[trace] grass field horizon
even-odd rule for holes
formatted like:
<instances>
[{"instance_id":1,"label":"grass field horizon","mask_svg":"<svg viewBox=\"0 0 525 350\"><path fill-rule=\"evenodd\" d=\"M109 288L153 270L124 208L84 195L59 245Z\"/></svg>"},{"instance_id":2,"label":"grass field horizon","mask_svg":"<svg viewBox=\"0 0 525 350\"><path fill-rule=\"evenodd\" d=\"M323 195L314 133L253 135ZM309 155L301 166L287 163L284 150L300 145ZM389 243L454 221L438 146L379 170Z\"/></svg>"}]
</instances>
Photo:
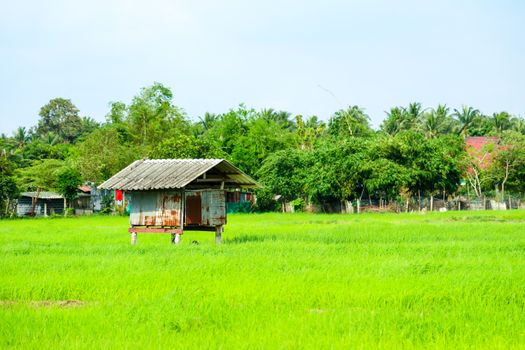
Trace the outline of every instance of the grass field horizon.
<instances>
[{"instance_id":1,"label":"grass field horizon","mask_svg":"<svg viewBox=\"0 0 525 350\"><path fill-rule=\"evenodd\" d=\"M45 219L1 220L0 228L0 348L213 348L233 349L362 348L525 348L525 210L503 211L391 214L229 214L222 245L215 245L212 232L186 232L180 245L171 245L169 235L138 235L138 245L131 247L127 231L128 218L103 216Z\"/></svg>"}]
</instances>

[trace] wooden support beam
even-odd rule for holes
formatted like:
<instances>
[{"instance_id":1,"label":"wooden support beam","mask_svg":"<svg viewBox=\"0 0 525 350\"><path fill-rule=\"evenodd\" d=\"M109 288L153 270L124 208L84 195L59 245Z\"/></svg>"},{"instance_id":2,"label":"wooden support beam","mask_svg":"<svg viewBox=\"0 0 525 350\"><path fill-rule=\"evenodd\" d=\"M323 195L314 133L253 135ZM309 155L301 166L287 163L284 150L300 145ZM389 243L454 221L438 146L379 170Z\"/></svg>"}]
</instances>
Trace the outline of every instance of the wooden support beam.
<instances>
[{"instance_id":1,"label":"wooden support beam","mask_svg":"<svg viewBox=\"0 0 525 350\"><path fill-rule=\"evenodd\" d=\"M133 233L149 233L168 234L182 234L183 230L179 228L161 228L141 227L132 227L128 229L128 232Z\"/></svg>"},{"instance_id":2,"label":"wooden support beam","mask_svg":"<svg viewBox=\"0 0 525 350\"><path fill-rule=\"evenodd\" d=\"M222 238L223 226L221 225L217 226L216 225L215 236L215 240L216 244L221 244L222 242Z\"/></svg>"},{"instance_id":3,"label":"wooden support beam","mask_svg":"<svg viewBox=\"0 0 525 350\"><path fill-rule=\"evenodd\" d=\"M181 199L180 220L179 219L180 226L180 233L176 233L173 239L173 243L175 244L179 244L180 243L182 232L183 234L185 219L185 207L186 203L185 194L185 190L183 187L181 190Z\"/></svg>"},{"instance_id":4,"label":"wooden support beam","mask_svg":"<svg viewBox=\"0 0 525 350\"><path fill-rule=\"evenodd\" d=\"M233 183L235 182L235 180L222 178L208 178L204 179L196 179L195 181L199 183L218 183L222 182Z\"/></svg>"},{"instance_id":5,"label":"wooden support beam","mask_svg":"<svg viewBox=\"0 0 525 350\"><path fill-rule=\"evenodd\" d=\"M174 244L179 244L181 240L181 234L177 233L171 235L171 243Z\"/></svg>"}]
</instances>

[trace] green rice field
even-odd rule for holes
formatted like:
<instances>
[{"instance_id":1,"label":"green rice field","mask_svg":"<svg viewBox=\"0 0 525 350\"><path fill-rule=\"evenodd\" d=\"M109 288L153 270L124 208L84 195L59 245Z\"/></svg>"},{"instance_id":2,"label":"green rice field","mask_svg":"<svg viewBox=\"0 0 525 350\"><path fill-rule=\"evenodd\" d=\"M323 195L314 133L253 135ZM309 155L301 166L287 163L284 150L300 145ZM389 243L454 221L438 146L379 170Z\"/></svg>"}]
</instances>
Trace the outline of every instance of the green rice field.
<instances>
[{"instance_id":1,"label":"green rice field","mask_svg":"<svg viewBox=\"0 0 525 350\"><path fill-rule=\"evenodd\" d=\"M0 348L77 349L395 349L403 348L490 349L525 348L525 211L488 212L335 215L293 214L229 214L222 245L215 245L213 232L187 232L179 246L170 244L170 235L138 235L138 245L131 247L127 226L128 218L99 216L71 218L0 220Z\"/></svg>"}]
</instances>

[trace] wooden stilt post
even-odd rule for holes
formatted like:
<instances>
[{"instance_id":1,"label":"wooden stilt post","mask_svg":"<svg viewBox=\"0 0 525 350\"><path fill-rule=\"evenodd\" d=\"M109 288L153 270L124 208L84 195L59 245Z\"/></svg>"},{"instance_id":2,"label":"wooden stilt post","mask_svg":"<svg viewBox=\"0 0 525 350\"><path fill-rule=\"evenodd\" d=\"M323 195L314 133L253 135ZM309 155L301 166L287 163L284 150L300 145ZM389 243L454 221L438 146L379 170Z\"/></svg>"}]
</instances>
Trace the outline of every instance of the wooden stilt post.
<instances>
[{"instance_id":1,"label":"wooden stilt post","mask_svg":"<svg viewBox=\"0 0 525 350\"><path fill-rule=\"evenodd\" d=\"M216 244L221 244L222 242L222 238L223 226L221 225L217 226L216 225L215 240Z\"/></svg>"},{"instance_id":2,"label":"wooden stilt post","mask_svg":"<svg viewBox=\"0 0 525 350\"><path fill-rule=\"evenodd\" d=\"M132 245L136 245L137 241L137 234L136 232L132 232L131 235L131 243Z\"/></svg>"},{"instance_id":3,"label":"wooden stilt post","mask_svg":"<svg viewBox=\"0 0 525 350\"><path fill-rule=\"evenodd\" d=\"M184 187L181 191L181 197L180 216L180 220L179 218L181 232L179 233L175 233L172 237L172 243L175 244L179 244L181 241L181 236L183 232L184 228L185 214L185 192Z\"/></svg>"}]
</instances>

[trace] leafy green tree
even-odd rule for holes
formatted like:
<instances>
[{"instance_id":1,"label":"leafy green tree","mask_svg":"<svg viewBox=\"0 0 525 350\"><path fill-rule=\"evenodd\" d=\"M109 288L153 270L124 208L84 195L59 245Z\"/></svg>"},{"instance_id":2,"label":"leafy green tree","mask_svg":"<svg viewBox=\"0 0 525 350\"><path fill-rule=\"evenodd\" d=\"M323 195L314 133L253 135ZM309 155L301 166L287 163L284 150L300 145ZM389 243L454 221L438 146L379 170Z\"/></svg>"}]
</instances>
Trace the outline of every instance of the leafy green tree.
<instances>
[{"instance_id":1,"label":"leafy green tree","mask_svg":"<svg viewBox=\"0 0 525 350\"><path fill-rule=\"evenodd\" d=\"M489 169L487 169L490 187L497 187L501 193L503 198L505 197L505 191L508 190L515 193L521 193L525 192L525 135L512 131L503 132L502 143L495 151Z\"/></svg>"},{"instance_id":2,"label":"leafy green tree","mask_svg":"<svg viewBox=\"0 0 525 350\"><path fill-rule=\"evenodd\" d=\"M370 153L372 162L369 166L370 179L366 182L370 191L379 190L390 196L394 193L386 187L393 186L398 193L405 192L412 196L423 194L432 194L443 190L449 193L455 192L459 185L463 172L463 166L461 161L465 155L463 142L460 138L452 136L445 136L427 140L422 134L412 131L404 131L391 138L384 138L374 144ZM388 170L389 166L396 171Z\"/></svg>"},{"instance_id":3,"label":"leafy green tree","mask_svg":"<svg viewBox=\"0 0 525 350\"><path fill-rule=\"evenodd\" d=\"M354 198L360 198L363 192L364 181L363 166L368 157L369 141L361 136L336 141L328 140L321 145L310 154L309 169L306 175L306 179L305 188L309 198L313 201L319 203L336 200L342 201Z\"/></svg>"},{"instance_id":4,"label":"leafy green tree","mask_svg":"<svg viewBox=\"0 0 525 350\"><path fill-rule=\"evenodd\" d=\"M81 134L79 135L79 139L83 139L84 138L95 130L100 127L100 123L99 123L92 118L88 117L82 117L81 122L82 122L81 129Z\"/></svg>"},{"instance_id":5,"label":"leafy green tree","mask_svg":"<svg viewBox=\"0 0 525 350\"><path fill-rule=\"evenodd\" d=\"M42 142L40 139L36 139L26 145L20 152L23 158L22 162L23 166L30 166L31 161L35 160L48 159L56 159L63 160L67 158L72 154L74 147L68 144L63 144L59 143L55 144L50 144Z\"/></svg>"},{"instance_id":6,"label":"leafy green tree","mask_svg":"<svg viewBox=\"0 0 525 350\"><path fill-rule=\"evenodd\" d=\"M231 109L226 113L214 116L209 115L204 124L202 119L194 130L196 136L199 141L200 154L211 156L219 156L227 158L249 174L254 174L260 168L262 163L267 156L276 151L292 147L295 141L294 126L289 119L289 114L285 112L278 112L268 109L258 112L253 109L249 109L241 104L237 109Z\"/></svg>"},{"instance_id":7,"label":"leafy green tree","mask_svg":"<svg viewBox=\"0 0 525 350\"><path fill-rule=\"evenodd\" d=\"M174 130L190 134L189 124L182 110L173 104L173 95L170 89L161 84L156 82L150 87L143 88L139 94L135 96L127 109L127 120L130 124L130 130L134 135L135 139L135 143L142 146L146 149L146 153L150 150L167 135ZM111 112L110 117L119 120L117 116L122 114L121 105L113 105L117 109Z\"/></svg>"},{"instance_id":8,"label":"leafy green tree","mask_svg":"<svg viewBox=\"0 0 525 350\"><path fill-rule=\"evenodd\" d=\"M132 131L132 126L128 119L128 108L125 103L121 102L110 102L110 110L106 116L106 125L112 128L119 134L119 138L120 142L130 144L134 142L134 137Z\"/></svg>"},{"instance_id":9,"label":"leafy green tree","mask_svg":"<svg viewBox=\"0 0 525 350\"><path fill-rule=\"evenodd\" d=\"M176 134L162 140L150 153L151 158L169 159L186 158L202 158L198 140L192 135L181 134L179 135Z\"/></svg>"},{"instance_id":10,"label":"leafy green tree","mask_svg":"<svg viewBox=\"0 0 525 350\"><path fill-rule=\"evenodd\" d=\"M57 178L58 173L64 168L65 164L64 160L52 159L34 160L31 166L23 168L17 169L16 174L17 186L24 191L51 191L56 190Z\"/></svg>"},{"instance_id":11,"label":"leafy green tree","mask_svg":"<svg viewBox=\"0 0 525 350\"><path fill-rule=\"evenodd\" d=\"M248 127L247 123L250 118L255 118L256 111L252 109L248 109L242 104L236 109L231 109L226 113L216 116L213 123L208 124L208 128L204 130L200 137L206 139L209 144L213 145L212 147L219 150L224 154L231 155L239 140L245 136L248 131Z\"/></svg>"},{"instance_id":12,"label":"leafy green tree","mask_svg":"<svg viewBox=\"0 0 525 350\"><path fill-rule=\"evenodd\" d=\"M79 115L79 109L68 99L56 98L51 100L45 105L41 109L39 113L40 117L36 131L37 134L41 136L51 132L60 137L64 142L73 143L82 131L82 120Z\"/></svg>"},{"instance_id":13,"label":"leafy green tree","mask_svg":"<svg viewBox=\"0 0 525 350\"><path fill-rule=\"evenodd\" d=\"M12 200L17 198L19 191L14 178L13 169L14 165L5 157L0 157L0 216L4 216L8 215L9 209L9 205Z\"/></svg>"},{"instance_id":14,"label":"leafy green tree","mask_svg":"<svg viewBox=\"0 0 525 350\"><path fill-rule=\"evenodd\" d=\"M118 124L126 122L128 115L128 110L126 104L122 102L118 101L114 102L110 102L109 107L110 107L110 111L106 116L106 120L108 124Z\"/></svg>"},{"instance_id":15,"label":"leafy green tree","mask_svg":"<svg viewBox=\"0 0 525 350\"><path fill-rule=\"evenodd\" d=\"M285 151L278 151L273 153L266 158L261 167L257 173L258 177L263 184L266 191L272 194L282 196L284 200L289 201L304 196L304 183L305 161L305 157L302 151L296 150L287 150Z\"/></svg>"},{"instance_id":16,"label":"leafy green tree","mask_svg":"<svg viewBox=\"0 0 525 350\"><path fill-rule=\"evenodd\" d=\"M363 170L362 170L366 175L363 179L364 187L368 192L375 195L375 196L387 199L396 199L399 195L402 189L408 182L408 175L406 169L392 160L380 157L367 160L361 165Z\"/></svg>"},{"instance_id":17,"label":"leafy green tree","mask_svg":"<svg viewBox=\"0 0 525 350\"><path fill-rule=\"evenodd\" d=\"M74 199L78 198L78 188L82 183L82 179L80 173L75 169L70 167L66 167L57 173L56 188L57 192L65 197L69 207L71 207Z\"/></svg>"},{"instance_id":18,"label":"leafy green tree","mask_svg":"<svg viewBox=\"0 0 525 350\"><path fill-rule=\"evenodd\" d=\"M231 152L230 157L232 161L240 166L245 171L250 174L254 174L261 166L264 160L271 154L276 151L290 148L294 143L293 135L288 123L279 118L273 118L264 113L253 113L246 122L246 133L240 136L236 142Z\"/></svg>"},{"instance_id":19,"label":"leafy green tree","mask_svg":"<svg viewBox=\"0 0 525 350\"><path fill-rule=\"evenodd\" d=\"M466 159L467 155L465 151L463 139L455 135L445 135L434 139L427 141L425 153L421 155L421 160L419 166L428 170L429 177L425 180L423 191L427 194L436 194L444 191L451 194L457 191L465 172L464 160Z\"/></svg>"},{"instance_id":20,"label":"leafy green tree","mask_svg":"<svg viewBox=\"0 0 525 350\"><path fill-rule=\"evenodd\" d=\"M77 147L78 154L75 161L80 172L84 180L99 183L109 178L134 160L139 159L143 156L140 151L135 145L124 142L125 138L119 131L118 127L109 124L108 126L95 130L82 142Z\"/></svg>"}]
</instances>

